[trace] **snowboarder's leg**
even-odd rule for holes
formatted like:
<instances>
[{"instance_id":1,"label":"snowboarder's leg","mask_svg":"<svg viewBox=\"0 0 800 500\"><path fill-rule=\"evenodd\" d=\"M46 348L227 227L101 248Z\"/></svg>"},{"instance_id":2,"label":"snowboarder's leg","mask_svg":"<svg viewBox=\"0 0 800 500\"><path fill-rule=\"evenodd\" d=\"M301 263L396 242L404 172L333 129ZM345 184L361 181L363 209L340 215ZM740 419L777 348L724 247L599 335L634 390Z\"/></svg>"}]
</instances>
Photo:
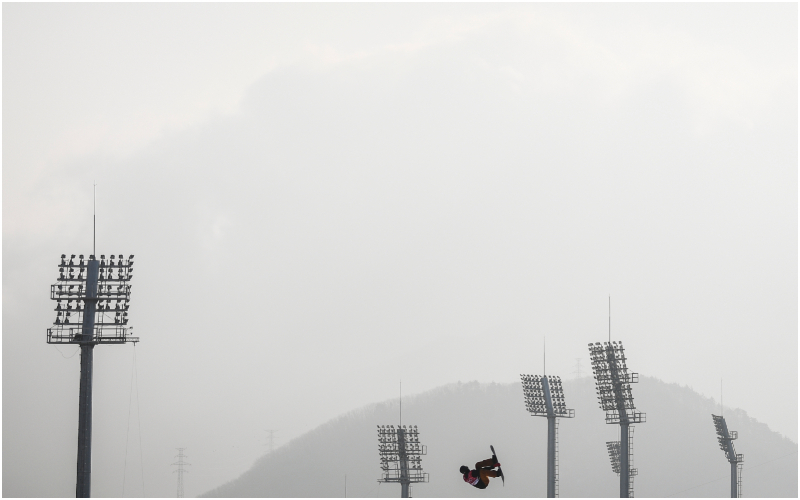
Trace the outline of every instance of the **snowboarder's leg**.
<instances>
[{"instance_id":1,"label":"snowboarder's leg","mask_svg":"<svg viewBox=\"0 0 800 500\"><path fill-rule=\"evenodd\" d=\"M499 477L499 475L496 471L487 469L478 469L480 476L481 481L488 486L489 482L489 478Z\"/></svg>"},{"instance_id":2,"label":"snowboarder's leg","mask_svg":"<svg viewBox=\"0 0 800 500\"><path fill-rule=\"evenodd\" d=\"M479 470L483 468L494 468L496 461L491 458L484 460L476 463L475 466L476 469Z\"/></svg>"}]
</instances>

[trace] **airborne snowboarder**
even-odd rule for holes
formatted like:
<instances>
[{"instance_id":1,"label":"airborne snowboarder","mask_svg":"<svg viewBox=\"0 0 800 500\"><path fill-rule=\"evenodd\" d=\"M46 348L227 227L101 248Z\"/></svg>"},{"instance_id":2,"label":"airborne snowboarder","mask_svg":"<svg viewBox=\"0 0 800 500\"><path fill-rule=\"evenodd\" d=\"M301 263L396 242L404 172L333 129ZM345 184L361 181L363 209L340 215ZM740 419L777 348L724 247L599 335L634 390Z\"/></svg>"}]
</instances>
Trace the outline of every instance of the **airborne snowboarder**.
<instances>
[{"instance_id":1,"label":"airborne snowboarder","mask_svg":"<svg viewBox=\"0 0 800 500\"><path fill-rule=\"evenodd\" d=\"M490 477L500 477L504 479L502 470L492 447L492 457L488 459L475 463L475 469L471 470L463 464L460 468L464 481L479 489L484 489L488 486ZM496 468L498 470L492 470Z\"/></svg>"}]
</instances>

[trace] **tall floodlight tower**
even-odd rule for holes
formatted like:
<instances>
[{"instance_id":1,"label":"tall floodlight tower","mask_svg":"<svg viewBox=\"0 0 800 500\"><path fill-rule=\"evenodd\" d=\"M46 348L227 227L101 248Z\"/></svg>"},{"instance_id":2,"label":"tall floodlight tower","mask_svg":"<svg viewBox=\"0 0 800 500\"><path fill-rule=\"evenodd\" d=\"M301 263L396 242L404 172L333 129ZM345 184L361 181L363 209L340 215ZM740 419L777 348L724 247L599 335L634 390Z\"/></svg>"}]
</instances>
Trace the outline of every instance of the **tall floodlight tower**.
<instances>
[{"instance_id":1,"label":"tall floodlight tower","mask_svg":"<svg viewBox=\"0 0 800 500\"><path fill-rule=\"evenodd\" d=\"M645 414L635 410L630 384L638 382L638 373L628 373L622 342L609 342L589 344L593 372L595 377L599 403L601 407L606 413L606 424L620 424L620 449L619 453L620 465L620 498L633 498L633 477L638 472L632 466L633 449L632 445L633 429L629 424L645 422Z\"/></svg>"},{"instance_id":2,"label":"tall floodlight tower","mask_svg":"<svg viewBox=\"0 0 800 500\"><path fill-rule=\"evenodd\" d=\"M47 342L51 344L78 344L81 349L81 364L79 398L79 416L76 497L90 497L91 471L92 393L93 365L93 349L96 344L123 344L127 342L138 342L138 338L129 335L128 314L133 266L133 255L126 259L112 254L108 260L102 254L99 261L91 254L86 261L81 254L77 260L73 253L67 262L66 254L61 256L58 282L51 286L51 299L57 302L55 310L57 314L53 327L47 330Z\"/></svg>"},{"instance_id":3,"label":"tall floodlight tower","mask_svg":"<svg viewBox=\"0 0 800 500\"><path fill-rule=\"evenodd\" d=\"M560 377L549 376L527 375L521 375L526 407L532 416L548 417L547 470L547 498L558 498L558 424L557 417L574 418L574 410L566 408L563 389Z\"/></svg>"},{"instance_id":4,"label":"tall floodlight tower","mask_svg":"<svg viewBox=\"0 0 800 500\"><path fill-rule=\"evenodd\" d=\"M741 497L741 469L744 459L742 454L737 454L732 441L738 438L738 434L735 430L729 432L724 417L711 414L717 433L717 438L720 448L724 453L731 466L731 498L737 498Z\"/></svg>"},{"instance_id":5,"label":"tall floodlight tower","mask_svg":"<svg viewBox=\"0 0 800 500\"><path fill-rule=\"evenodd\" d=\"M182 452L187 448L176 448L179 452L176 457L179 461L172 464L178 466L178 469L172 472L178 474L177 479L177 498L184 498L184 487L183 474L190 472L182 467L192 464L184 462L184 458L188 458Z\"/></svg>"},{"instance_id":6,"label":"tall floodlight tower","mask_svg":"<svg viewBox=\"0 0 800 500\"><path fill-rule=\"evenodd\" d=\"M401 483L401 498L410 498L410 483L427 483L429 479L428 473L423 472L421 465L421 456L426 454L426 445L420 445L418 431L416 426L396 426L391 425L385 426L378 425L379 452L381 467L383 475L377 482L390 483Z\"/></svg>"}]
</instances>

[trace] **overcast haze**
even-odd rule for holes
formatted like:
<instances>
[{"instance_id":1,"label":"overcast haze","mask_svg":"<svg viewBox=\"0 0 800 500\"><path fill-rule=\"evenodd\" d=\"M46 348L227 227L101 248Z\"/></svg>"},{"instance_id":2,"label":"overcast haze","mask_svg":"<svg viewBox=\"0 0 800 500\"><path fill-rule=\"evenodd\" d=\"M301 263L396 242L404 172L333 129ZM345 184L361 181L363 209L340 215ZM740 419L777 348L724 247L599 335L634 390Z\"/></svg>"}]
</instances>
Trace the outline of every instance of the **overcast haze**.
<instances>
[{"instance_id":1,"label":"overcast haze","mask_svg":"<svg viewBox=\"0 0 800 500\"><path fill-rule=\"evenodd\" d=\"M722 380L725 407L738 408L797 442L797 25L797 4L3 4L3 496L70 496L74 494L80 357L75 346L46 345L46 330L56 318L49 292L61 253L92 253L92 184L97 183L97 254L136 254L129 319L140 344L95 348L92 496L174 496L176 447L187 447L186 495L198 495L236 477L268 450L266 429L275 429L278 446L347 411L399 395L417 393L454 381L515 382L521 373L542 373L543 339L547 340L547 372L571 378L579 357L583 372L589 372L587 343L607 340L610 293L612 338L624 341L630 370L686 386L718 401Z\"/></svg>"}]
</instances>

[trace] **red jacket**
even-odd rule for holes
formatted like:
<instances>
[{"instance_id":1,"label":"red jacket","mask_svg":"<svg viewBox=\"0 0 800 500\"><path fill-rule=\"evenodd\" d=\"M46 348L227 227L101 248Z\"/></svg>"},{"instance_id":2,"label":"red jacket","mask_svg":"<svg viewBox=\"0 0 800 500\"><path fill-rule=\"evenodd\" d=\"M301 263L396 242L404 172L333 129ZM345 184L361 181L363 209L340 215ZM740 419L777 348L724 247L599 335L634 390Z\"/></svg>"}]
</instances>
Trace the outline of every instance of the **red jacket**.
<instances>
[{"instance_id":1,"label":"red jacket","mask_svg":"<svg viewBox=\"0 0 800 500\"><path fill-rule=\"evenodd\" d=\"M472 470L468 473L463 475L464 481L467 482L473 486L480 489L485 489L487 485L481 480L480 475L477 470Z\"/></svg>"}]
</instances>

